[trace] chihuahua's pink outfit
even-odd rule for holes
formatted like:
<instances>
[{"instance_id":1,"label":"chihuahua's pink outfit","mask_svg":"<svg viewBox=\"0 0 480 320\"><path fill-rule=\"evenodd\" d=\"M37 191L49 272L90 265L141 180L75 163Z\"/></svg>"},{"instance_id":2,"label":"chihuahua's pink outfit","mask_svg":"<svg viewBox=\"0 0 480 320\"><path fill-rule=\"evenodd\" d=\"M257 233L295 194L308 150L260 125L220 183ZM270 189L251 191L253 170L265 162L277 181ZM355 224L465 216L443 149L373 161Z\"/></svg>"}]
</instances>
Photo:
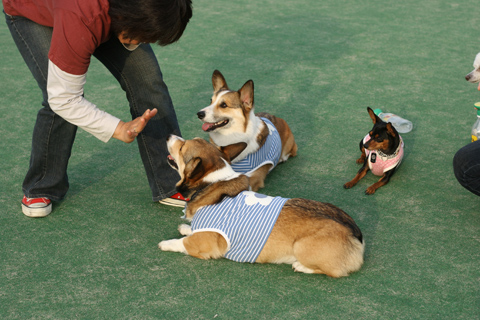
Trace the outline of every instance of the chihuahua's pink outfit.
<instances>
[{"instance_id":1,"label":"chihuahua's pink outfit","mask_svg":"<svg viewBox=\"0 0 480 320\"><path fill-rule=\"evenodd\" d=\"M403 140L400 136L400 143L396 151L392 155L387 155L379 150L369 150L365 149L366 156L368 159L368 164L370 169L374 175L381 176L386 172L401 164L404 154L404 145ZM363 145L370 140L370 136L368 133L363 140Z\"/></svg>"}]
</instances>

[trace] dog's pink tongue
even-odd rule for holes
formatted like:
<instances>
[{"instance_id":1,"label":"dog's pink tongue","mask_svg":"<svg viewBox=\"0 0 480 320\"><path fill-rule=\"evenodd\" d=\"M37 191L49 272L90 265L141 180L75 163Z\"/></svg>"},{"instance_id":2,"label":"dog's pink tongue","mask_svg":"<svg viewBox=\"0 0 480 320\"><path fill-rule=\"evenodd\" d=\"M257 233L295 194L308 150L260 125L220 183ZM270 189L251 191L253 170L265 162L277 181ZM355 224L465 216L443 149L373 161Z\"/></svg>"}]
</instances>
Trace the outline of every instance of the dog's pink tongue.
<instances>
[{"instance_id":1,"label":"dog's pink tongue","mask_svg":"<svg viewBox=\"0 0 480 320\"><path fill-rule=\"evenodd\" d=\"M480 92L480 84L479 82L478 89Z\"/></svg>"},{"instance_id":2,"label":"dog's pink tongue","mask_svg":"<svg viewBox=\"0 0 480 320\"><path fill-rule=\"evenodd\" d=\"M207 131L215 124L211 123L205 123L202 125L202 129L203 131Z\"/></svg>"}]
</instances>

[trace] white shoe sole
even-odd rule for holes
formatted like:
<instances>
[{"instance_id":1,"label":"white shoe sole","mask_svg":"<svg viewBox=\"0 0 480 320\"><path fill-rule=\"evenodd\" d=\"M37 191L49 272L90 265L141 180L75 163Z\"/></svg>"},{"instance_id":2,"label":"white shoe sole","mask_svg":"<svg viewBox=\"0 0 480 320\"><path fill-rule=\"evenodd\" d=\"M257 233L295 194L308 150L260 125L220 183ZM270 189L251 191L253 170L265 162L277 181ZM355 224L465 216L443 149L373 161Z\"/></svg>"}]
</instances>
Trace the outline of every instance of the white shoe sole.
<instances>
[{"instance_id":1,"label":"white shoe sole","mask_svg":"<svg viewBox=\"0 0 480 320\"><path fill-rule=\"evenodd\" d=\"M52 210L52 205L51 203L48 205L44 207L28 207L22 203L22 211L25 215L29 217L36 218L44 217L50 214Z\"/></svg>"},{"instance_id":2,"label":"white shoe sole","mask_svg":"<svg viewBox=\"0 0 480 320\"><path fill-rule=\"evenodd\" d=\"M183 200L168 198L166 198L161 200L160 199L159 203L171 206L180 207L184 208L187 202Z\"/></svg>"}]
</instances>

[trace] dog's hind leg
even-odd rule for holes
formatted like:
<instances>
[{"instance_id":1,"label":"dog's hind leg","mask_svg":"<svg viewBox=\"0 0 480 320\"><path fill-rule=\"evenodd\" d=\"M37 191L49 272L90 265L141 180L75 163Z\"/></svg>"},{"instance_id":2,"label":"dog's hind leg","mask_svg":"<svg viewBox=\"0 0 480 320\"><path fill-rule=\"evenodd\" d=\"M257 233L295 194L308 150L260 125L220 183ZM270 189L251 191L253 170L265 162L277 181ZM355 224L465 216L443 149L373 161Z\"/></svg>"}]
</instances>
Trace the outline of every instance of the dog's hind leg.
<instances>
[{"instance_id":1,"label":"dog's hind leg","mask_svg":"<svg viewBox=\"0 0 480 320\"><path fill-rule=\"evenodd\" d=\"M285 140L287 141L283 142L282 140L282 145L284 145L281 156L279 160L279 163L284 162L290 157L295 157L297 154L298 147L296 143L293 135L290 130L290 134Z\"/></svg>"},{"instance_id":2,"label":"dog's hind leg","mask_svg":"<svg viewBox=\"0 0 480 320\"><path fill-rule=\"evenodd\" d=\"M374 194L378 188L379 188L387 184L395 171L396 168L394 168L384 173L384 175L380 178L381 179L366 189L365 193L368 195Z\"/></svg>"},{"instance_id":3,"label":"dog's hind leg","mask_svg":"<svg viewBox=\"0 0 480 320\"><path fill-rule=\"evenodd\" d=\"M297 154L298 147L294 140L293 135L284 149L289 151L282 151L281 158L280 156L279 163L281 163L286 161L290 158L288 157L295 157Z\"/></svg>"},{"instance_id":4,"label":"dog's hind leg","mask_svg":"<svg viewBox=\"0 0 480 320\"><path fill-rule=\"evenodd\" d=\"M349 256L348 231L338 225L338 223L331 221L315 234L311 234L296 241L293 248L295 257L298 261L291 265L295 271L307 273L322 274L335 278L347 276L349 272L346 262Z\"/></svg>"},{"instance_id":5,"label":"dog's hind leg","mask_svg":"<svg viewBox=\"0 0 480 320\"><path fill-rule=\"evenodd\" d=\"M308 268L303 265L298 261L297 261L292 264L292 268L293 268L295 272L301 272L310 274L315 273L315 270Z\"/></svg>"},{"instance_id":6,"label":"dog's hind leg","mask_svg":"<svg viewBox=\"0 0 480 320\"><path fill-rule=\"evenodd\" d=\"M355 161L357 162L355 163L360 164L365 162L366 154L363 142L363 140L361 140L360 143L359 147L361 152L361 154L360 158Z\"/></svg>"},{"instance_id":7,"label":"dog's hind leg","mask_svg":"<svg viewBox=\"0 0 480 320\"><path fill-rule=\"evenodd\" d=\"M201 259L216 259L224 256L227 251L228 247L227 242L223 236L216 232L206 231L197 232L185 238L184 239L184 246L188 254L194 257Z\"/></svg>"}]
</instances>

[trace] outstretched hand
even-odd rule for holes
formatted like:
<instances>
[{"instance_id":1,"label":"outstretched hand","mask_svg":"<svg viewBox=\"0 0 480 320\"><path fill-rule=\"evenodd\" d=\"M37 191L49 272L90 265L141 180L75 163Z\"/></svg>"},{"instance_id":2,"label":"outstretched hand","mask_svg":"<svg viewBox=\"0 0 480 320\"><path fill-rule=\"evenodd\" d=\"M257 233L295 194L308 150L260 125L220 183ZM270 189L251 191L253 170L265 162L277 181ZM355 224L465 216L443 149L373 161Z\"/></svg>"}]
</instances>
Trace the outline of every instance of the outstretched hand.
<instances>
[{"instance_id":1,"label":"outstretched hand","mask_svg":"<svg viewBox=\"0 0 480 320\"><path fill-rule=\"evenodd\" d=\"M155 108L152 110L148 109L142 116L136 118L131 121L127 122L120 121L115 130L113 137L114 138L124 142L129 143L133 142L140 132L142 132L149 120L156 115L158 110Z\"/></svg>"}]
</instances>

